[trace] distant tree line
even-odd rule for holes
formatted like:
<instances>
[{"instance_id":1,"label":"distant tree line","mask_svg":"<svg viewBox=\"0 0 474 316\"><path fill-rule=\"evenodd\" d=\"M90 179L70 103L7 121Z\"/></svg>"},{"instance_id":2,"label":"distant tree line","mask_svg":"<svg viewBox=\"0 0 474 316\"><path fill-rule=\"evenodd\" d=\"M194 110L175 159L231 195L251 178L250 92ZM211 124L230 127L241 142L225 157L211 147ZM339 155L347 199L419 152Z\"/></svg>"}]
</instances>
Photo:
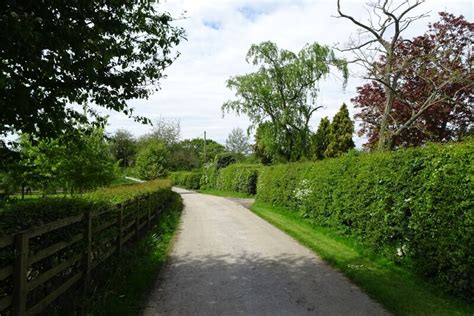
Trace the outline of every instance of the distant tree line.
<instances>
[{"instance_id":1,"label":"distant tree line","mask_svg":"<svg viewBox=\"0 0 474 316\"><path fill-rule=\"evenodd\" d=\"M228 154L235 160L239 160L246 159L250 152L250 148L248 138L240 128L233 129L229 135L225 146L212 139L195 138L180 140L181 130L179 120L169 120L161 118L155 123L151 132L141 137L135 138L129 131L122 129L118 130L110 138L110 147L113 155L122 168L127 168L133 172L137 177L144 179L151 179L159 177L164 177L169 171L188 170L199 169L208 163L213 162L216 156Z\"/></svg>"}]
</instances>

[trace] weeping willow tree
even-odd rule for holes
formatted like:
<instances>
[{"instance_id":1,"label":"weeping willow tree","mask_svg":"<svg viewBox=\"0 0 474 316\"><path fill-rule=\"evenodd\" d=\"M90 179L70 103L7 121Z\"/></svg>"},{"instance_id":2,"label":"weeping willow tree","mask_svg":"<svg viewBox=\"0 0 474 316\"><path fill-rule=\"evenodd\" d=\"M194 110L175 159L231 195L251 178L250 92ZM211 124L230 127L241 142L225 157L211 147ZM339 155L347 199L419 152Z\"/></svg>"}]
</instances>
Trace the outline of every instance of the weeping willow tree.
<instances>
[{"instance_id":1,"label":"weeping willow tree","mask_svg":"<svg viewBox=\"0 0 474 316\"><path fill-rule=\"evenodd\" d=\"M221 109L225 112L233 111L239 114L244 114L248 116L251 122L251 129L255 129L262 123L267 122L271 125L272 133L278 141L278 146L273 146L286 161L293 161L309 156L311 145L309 123L312 116L320 107L316 102L319 90L318 82L323 79L335 68L342 73L345 85L348 75L347 65L344 60L336 58L333 51L329 47L320 45L316 43L306 46L297 53L278 48L276 44L268 41L250 46L246 60L250 64L259 68L256 72L233 77L227 80L227 87L235 92L235 100L230 100L224 103Z\"/></svg>"}]
</instances>

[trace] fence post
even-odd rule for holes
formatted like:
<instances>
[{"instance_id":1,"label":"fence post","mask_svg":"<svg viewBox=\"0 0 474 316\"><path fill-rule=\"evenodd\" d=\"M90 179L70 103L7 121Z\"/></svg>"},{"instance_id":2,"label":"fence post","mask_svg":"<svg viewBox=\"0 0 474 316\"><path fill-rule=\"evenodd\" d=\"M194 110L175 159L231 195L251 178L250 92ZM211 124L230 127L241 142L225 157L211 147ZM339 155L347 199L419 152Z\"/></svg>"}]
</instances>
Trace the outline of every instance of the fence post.
<instances>
[{"instance_id":1,"label":"fence post","mask_svg":"<svg viewBox=\"0 0 474 316\"><path fill-rule=\"evenodd\" d=\"M136 215L136 239L138 242L139 238L139 228L140 208L140 202L139 198L136 198L136 206L137 210Z\"/></svg>"},{"instance_id":2,"label":"fence post","mask_svg":"<svg viewBox=\"0 0 474 316\"><path fill-rule=\"evenodd\" d=\"M87 293L89 289L91 277L92 255L92 213L93 212L89 211L85 214L86 224L86 230L85 234L87 242L86 254L85 263L85 272L84 287L85 293Z\"/></svg>"},{"instance_id":3,"label":"fence post","mask_svg":"<svg viewBox=\"0 0 474 316\"><path fill-rule=\"evenodd\" d=\"M118 231L117 244L117 248L119 255L122 251L122 246L123 220L123 211L124 207L123 203L118 207L120 208L118 214L118 222L117 220L118 226Z\"/></svg>"},{"instance_id":4,"label":"fence post","mask_svg":"<svg viewBox=\"0 0 474 316\"><path fill-rule=\"evenodd\" d=\"M28 264L29 242L29 237L27 233L23 232L15 235L15 259L14 264L13 287L13 314L17 316L21 316L26 314L27 300L27 272Z\"/></svg>"},{"instance_id":5,"label":"fence post","mask_svg":"<svg viewBox=\"0 0 474 316\"><path fill-rule=\"evenodd\" d=\"M151 198L152 194L149 194L148 197L148 211L147 209L148 214L146 215L148 215L147 220L148 220L147 224L148 228L147 228L149 232L151 225Z\"/></svg>"}]
</instances>

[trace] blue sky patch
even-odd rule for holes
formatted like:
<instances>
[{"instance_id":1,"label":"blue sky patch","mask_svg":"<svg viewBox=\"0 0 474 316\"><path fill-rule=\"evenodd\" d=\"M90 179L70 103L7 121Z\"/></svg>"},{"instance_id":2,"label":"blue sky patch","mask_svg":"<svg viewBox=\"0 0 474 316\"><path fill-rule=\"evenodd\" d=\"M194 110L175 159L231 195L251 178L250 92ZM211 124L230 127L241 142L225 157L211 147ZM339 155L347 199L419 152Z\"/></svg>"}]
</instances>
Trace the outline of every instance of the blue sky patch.
<instances>
[{"instance_id":1,"label":"blue sky patch","mask_svg":"<svg viewBox=\"0 0 474 316\"><path fill-rule=\"evenodd\" d=\"M221 22L213 20L204 20L203 23L206 26L215 30L220 30L222 25Z\"/></svg>"},{"instance_id":2,"label":"blue sky patch","mask_svg":"<svg viewBox=\"0 0 474 316\"><path fill-rule=\"evenodd\" d=\"M241 14L247 19L253 22L257 19L258 16L264 14L265 12L262 8L258 8L246 5L246 6L241 7L238 9Z\"/></svg>"}]
</instances>

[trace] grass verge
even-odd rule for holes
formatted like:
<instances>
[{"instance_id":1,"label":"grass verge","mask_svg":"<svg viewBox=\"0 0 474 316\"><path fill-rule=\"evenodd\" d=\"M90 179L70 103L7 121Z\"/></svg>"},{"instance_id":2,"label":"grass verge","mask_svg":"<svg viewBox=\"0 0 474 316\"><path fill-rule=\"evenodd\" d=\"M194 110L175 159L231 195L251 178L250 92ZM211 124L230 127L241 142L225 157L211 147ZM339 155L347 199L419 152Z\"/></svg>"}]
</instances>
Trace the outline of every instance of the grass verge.
<instances>
[{"instance_id":1,"label":"grass verge","mask_svg":"<svg viewBox=\"0 0 474 316\"><path fill-rule=\"evenodd\" d=\"M100 287L91 297L89 304L90 308L89 313L92 315L138 315L143 308L148 294L151 289L162 266L166 261L173 237L179 222L180 215L182 208L182 202L180 197L179 202L176 208L163 214L160 222L150 234L142 240L134 247L117 259L111 272L100 278L106 279Z\"/></svg>"},{"instance_id":2,"label":"grass verge","mask_svg":"<svg viewBox=\"0 0 474 316\"><path fill-rule=\"evenodd\" d=\"M136 184L138 182L125 178L125 176L114 179L109 186L113 186L111 187L117 186L128 185L132 184Z\"/></svg>"},{"instance_id":3,"label":"grass verge","mask_svg":"<svg viewBox=\"0 0 474 316\"><path fill-rule=\"evenodd\" d=\"M222 191L211 189L201 189L197 191L200 193L218 196L224 197L243 198L255 198L255 196L249 195L244 193L229 191Z\"/></svg>"},{"instance_id":4,"label":"grass verge","mask_svg":"<svg viewBox=\"0 0 474 316\"><path fill-rule=\"evenodd\" d=\"M356 284L363 289L373 298L379 302L395 315L474 315L474 306L457 298L450 297L426 281L415 275L406 269L378 256L370 253L360 245L346 237L339 236L335 231L328 228L315 226L302 218L296 213L284 208L275 207L260 203L252 205L251 210L256 214L282 230L315 252L332 266L336 268L343 273Z\"/></svg>"}]
</instances>

